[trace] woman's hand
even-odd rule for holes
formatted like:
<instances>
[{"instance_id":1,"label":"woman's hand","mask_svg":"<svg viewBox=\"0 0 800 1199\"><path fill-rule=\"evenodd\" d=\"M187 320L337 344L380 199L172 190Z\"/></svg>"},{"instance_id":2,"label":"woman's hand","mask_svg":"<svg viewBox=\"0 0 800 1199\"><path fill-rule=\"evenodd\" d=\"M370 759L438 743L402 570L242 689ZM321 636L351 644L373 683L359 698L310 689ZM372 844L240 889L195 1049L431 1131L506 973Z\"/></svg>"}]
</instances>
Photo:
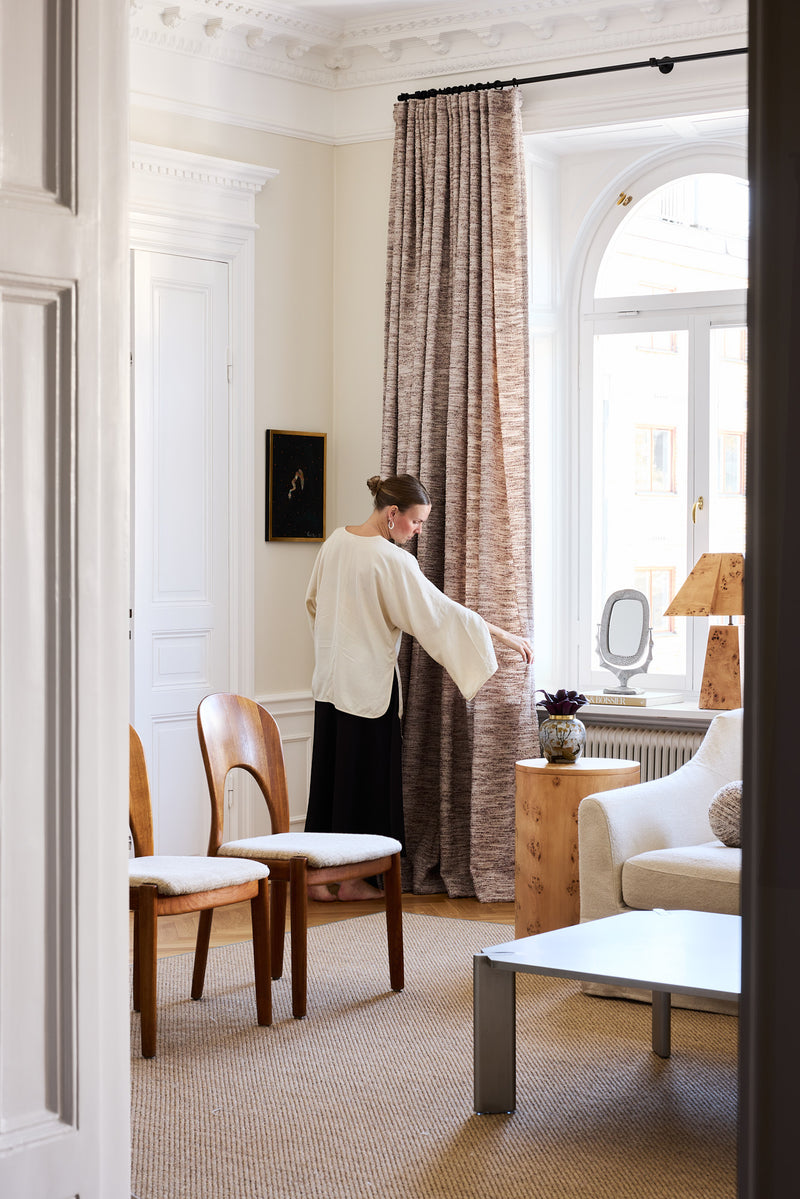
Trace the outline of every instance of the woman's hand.
<instances>
[{"instance_id":1,"label":"woman's hand","mask_svg":"<svg viewBox=\"0 0 800 1199\"><path fill-rule=\"evenodd\" d=\"M492 625L486 622L491 635L493 639L520 654L524 661L529 664L533 662L533 650L531 642L527 639Z\"/></svg>"}]
</instances>

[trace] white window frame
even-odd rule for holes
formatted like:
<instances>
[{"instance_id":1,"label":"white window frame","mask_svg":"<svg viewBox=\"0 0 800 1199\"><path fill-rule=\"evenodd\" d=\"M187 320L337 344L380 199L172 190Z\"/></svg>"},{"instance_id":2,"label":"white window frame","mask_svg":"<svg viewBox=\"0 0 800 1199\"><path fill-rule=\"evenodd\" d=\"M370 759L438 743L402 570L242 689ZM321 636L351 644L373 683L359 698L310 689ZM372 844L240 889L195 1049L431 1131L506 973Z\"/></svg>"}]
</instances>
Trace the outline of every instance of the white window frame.
<instances>
[{"instance_id":1,"label":"white window frame","mask_svg":"<svg viewBox=\"0 0 800 1199\"><path fill-rule=\"evenodd\" d=\"M578 545L580 575L586 582L579 594L579 625L578 670L581 685L597 688L608 685L608 672L599 667L595 652L595 631L605 598L593 596L593 455L592 451L593 409L593 342L594 334L686 329L690 339L689 362L689 425L694 435L688 470L688 493L695 497L708 492L707 483L710 448L708 441L708 422L701 419L695 405L707 390L709 374L709 343L712 327L743 325L746 321L747 289L734 289L711 292L628 296L598 299L594 295L597 272L611 238L628 214L619 208L600 223L588 253L580 296L580 342L579 393L580 429L578 475L582 485ZM626 188L641 199L666 183L687 175L703 173L726 174L746 178L746 165L741 156L704 152L700 160L693 154L680 155L640 173ZM647 673L647 688L683 691L687 699L698 695L702 675L707 637L707 621L687 620L687 672L685 676ZM687 506L687 551L685 574L708 547L708 527L702 513L695 525L690 519L691 498Z\"/></svg>"},{"instance_id":2,"label":"white window frame","mask_svg":"<svg viewBox=\"0 0 800 1199\"><path fill-rule=\"evenodd\" d=\"M595 611L591 591L593 477L591 472L593 411L592 384L592 339L595 331L671 328L681 313L681 324L738 325L746 322L746 289L711 293L675 293L595 300L594 289L600 262L613 234L631 210L615 203L621 190L637 199L678 178L704 172L747 178L747 155L744 146L692 143L645 155L609 181L585 217L564 272L566 283L558 302L557 337L559 345L550 406L534 393L533 460L543 457L542 437L550 437L550 466L544 486L534 470L534 523L546 521L550 531L534 560L535 592L537 596L537 683L541 686L603 687L612 683L608 672L595 668L595 641L600 612ZM699 689L706 638L700 621L691 621L687 634L695 643L689 677L678 687L675 676L646 675L648 689L682 690L690 701ZM533 270L542 256L535 242L542 232L532 204L531 242ZM529 150L531 177L543 180L542 159ZM708 360L696 354L689 369L708 373ZM541 323L542 305L533 312L532 331ZM695 454L708 456L708 445L696 444ZM559 279L559 263L551 264L552 279ZM549 512L546 508L548 490L555 500ZM557 216L552 222L551 237L558 234ZM553 170L554 192L558 195L557 170ZM558 479L558 494L550 484ZM536 370L536 347L534 343L534 378Z\"/></svg>"}]
</instances>

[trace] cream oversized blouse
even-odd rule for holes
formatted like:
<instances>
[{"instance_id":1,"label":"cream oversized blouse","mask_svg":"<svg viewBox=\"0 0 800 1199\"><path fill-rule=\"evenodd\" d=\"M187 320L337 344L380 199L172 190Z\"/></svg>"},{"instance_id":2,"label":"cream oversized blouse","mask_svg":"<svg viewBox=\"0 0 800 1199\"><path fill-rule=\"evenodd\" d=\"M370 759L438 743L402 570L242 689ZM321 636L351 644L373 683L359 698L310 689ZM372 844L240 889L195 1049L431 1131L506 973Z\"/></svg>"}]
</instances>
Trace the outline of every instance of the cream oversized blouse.
<instances>
[{"instance_id":1,"label":"cream oversized blouse","mask_svg":"<svg viewBox=\"0 0 800 1199\"><path fill-rule=\"evenodd\" d=\"M315 700L332 703L341 712L376 719L388 709L402 632L414 636L426 652L446 669L466 699L471 699L498 668L490 633L482 617L447 597L424 576L414 555L380 536L360 536L338 527L319 551L305 597L315 645L315 667L311 686Z\"/></svg>"}]
</instances>

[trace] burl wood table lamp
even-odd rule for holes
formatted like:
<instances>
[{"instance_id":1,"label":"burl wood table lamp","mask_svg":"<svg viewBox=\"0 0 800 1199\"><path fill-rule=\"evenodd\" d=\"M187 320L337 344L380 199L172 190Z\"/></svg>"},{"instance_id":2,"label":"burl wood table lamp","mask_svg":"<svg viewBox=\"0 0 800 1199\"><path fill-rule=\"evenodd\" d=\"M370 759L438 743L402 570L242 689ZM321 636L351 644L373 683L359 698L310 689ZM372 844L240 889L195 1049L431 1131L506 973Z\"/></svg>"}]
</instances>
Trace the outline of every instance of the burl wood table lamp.
<instances>
[{"instance_id":1,"label":"burl wood table lamp","mask_svg":"<svg viewBox=\"0 0 800 1199\"><path fill-rule=\"evenodd\" d=\"M724 710L741 707L741 689L738 627L733 624L732 616L744 614L743 593L744 557L740 554L707 553L702 555L666 610L664 615L699 616L728 616L728 625L710 625L705 662L698 706L704 709Z\"/></svg>"}]
</instances>

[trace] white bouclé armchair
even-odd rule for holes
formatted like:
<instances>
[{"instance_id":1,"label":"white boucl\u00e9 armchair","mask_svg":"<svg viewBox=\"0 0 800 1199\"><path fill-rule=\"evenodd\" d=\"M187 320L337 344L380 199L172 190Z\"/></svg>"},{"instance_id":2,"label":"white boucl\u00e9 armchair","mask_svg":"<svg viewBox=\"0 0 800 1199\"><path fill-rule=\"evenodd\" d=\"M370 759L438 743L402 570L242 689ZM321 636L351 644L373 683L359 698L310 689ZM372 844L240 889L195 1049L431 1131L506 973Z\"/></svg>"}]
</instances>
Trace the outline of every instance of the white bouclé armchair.
<instances>
[{"instance_id":1,"label":"white boucl\u00e9 armchair","mask_svg":"<svg viewBox=\"0 0 800 1199\"><path fill-rule=\"evenodd\" d=\"M586 797L578 810L579 842L580 913L581 923L633 910L688 909L733 914L740 912L741 848L726 845L716 838L709 822L709 808L717 790L742 777L742 709L717 714L692 759L670 775L655 780ZM737 1002L675 995L672 1002L677 1006L735 1014ZM651 993L597 983L582 983L584 993L649 1001Z\"/></svg>"},{"instance_id":2,"label":"white boucl\u00e9 armchair","mask_svg":"<svg viewBox=\"0 0 800 1199\"><path fill-rule=\"evenodd\" d=\"M709 821L709 806L719 788L742 777L742 709L717 714L694 757L669 776L632 786L586 797L578 809L581 922L635 909L684 908L734 914L739 912L741 849L724 845L713 834Z\"/></svg>"}]
</instances>

